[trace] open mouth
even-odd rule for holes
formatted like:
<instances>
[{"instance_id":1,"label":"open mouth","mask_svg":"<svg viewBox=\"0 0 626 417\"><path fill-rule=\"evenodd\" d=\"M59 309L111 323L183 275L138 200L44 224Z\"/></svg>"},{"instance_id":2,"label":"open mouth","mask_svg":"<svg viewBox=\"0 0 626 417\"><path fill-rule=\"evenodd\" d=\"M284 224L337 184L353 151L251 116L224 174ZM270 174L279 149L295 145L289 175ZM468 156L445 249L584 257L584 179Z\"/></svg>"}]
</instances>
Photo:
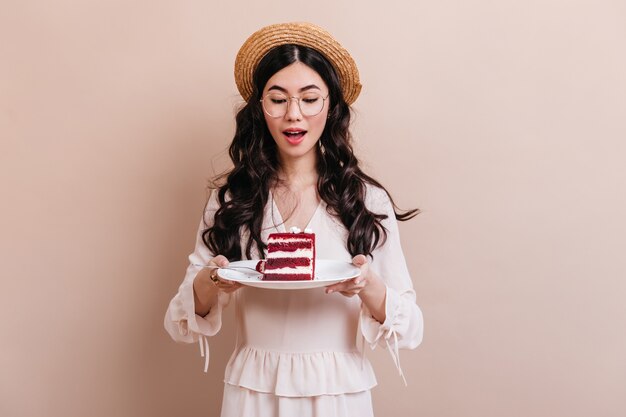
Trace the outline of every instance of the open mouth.
<instances>
[{"instance_id":1,"label":"open mouth","mask_svg":"<svg viewBox=\"0 0 626 417\"><path fill-rule=\"evenodd\" d=\"M307 131L299 129L290 129L283 131L283 133L288 141L293 144L297 144L301 142L307 132Z\"/></svg>"}]
</instances>

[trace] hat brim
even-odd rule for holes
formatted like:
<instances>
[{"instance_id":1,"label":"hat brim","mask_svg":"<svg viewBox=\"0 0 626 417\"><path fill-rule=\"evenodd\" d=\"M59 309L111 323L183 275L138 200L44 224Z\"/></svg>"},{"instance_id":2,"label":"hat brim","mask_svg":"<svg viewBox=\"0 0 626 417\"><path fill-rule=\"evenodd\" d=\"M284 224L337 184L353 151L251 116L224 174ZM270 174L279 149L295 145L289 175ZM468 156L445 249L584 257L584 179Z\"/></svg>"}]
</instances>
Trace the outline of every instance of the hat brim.
<instances>
[{"instance_id":1,"label":"hat brim","mask_svg":"<svg viewBox=\"0 0 626 417\"><path fill-rule=\"evenodd\" d=\"M249 100L253 91L253 74L260 60L272 49L280 45L293 44L310 47L324 55L333 66L338 74L343 92L344 100L350 105L356 100L361 90L357 65L346 49L341 46L327 31L310 23L296 22L270 25L259 30L250 36L241 47L236 57L234 74L237 87L245 101Z\"/></svg>"}]
</instances>

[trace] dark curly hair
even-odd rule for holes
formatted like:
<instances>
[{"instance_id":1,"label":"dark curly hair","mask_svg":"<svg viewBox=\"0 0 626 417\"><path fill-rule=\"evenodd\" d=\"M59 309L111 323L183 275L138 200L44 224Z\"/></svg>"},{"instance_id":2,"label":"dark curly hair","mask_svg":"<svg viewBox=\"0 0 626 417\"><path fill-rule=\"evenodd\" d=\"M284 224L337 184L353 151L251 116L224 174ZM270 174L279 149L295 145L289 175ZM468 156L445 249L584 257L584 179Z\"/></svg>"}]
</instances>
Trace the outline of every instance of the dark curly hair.
<instances>
[{"instance_id":1,"label":"dark curly hair","mask_svg":"<svg viewBox=\"0 0 626 417\"><path fill-rule=\"evenodd\" d=\"M317 193L326 202L328 213L339 218L349 232L346 247L351 256L359 254L371 255L373 250L386 239L387 232L380 222L388 216L369 211L365 205L366 183L379 187L387 193L393 206L396 219L402 221L408 220L420 212L417 208L400 214L390 195L382 185L362 171L353 151L349 129L351 115L349 106L344 100L338 76L330 62L313 48L290 44L275 47L263 57L253 74L253 92L249 100L236 114L236 132L228 152L234 166L231 170L217 177L212 184L222 182L218 192L219 207L214 216L213 226L205 229L202 234L204 243L215 254L222 254L231 261L242 259L241 230L250 231L245 251L246 256L249 260L254 243L262 257L268 245L260 239L264 209L268 200L270 189L278 183L279 164L277 147L267 127L260 101L263 90L268 80L277 72L295 62L301 62L317 72L329 88L331 106L326 124L317 146Z\"/></svg>"}]
</instances>

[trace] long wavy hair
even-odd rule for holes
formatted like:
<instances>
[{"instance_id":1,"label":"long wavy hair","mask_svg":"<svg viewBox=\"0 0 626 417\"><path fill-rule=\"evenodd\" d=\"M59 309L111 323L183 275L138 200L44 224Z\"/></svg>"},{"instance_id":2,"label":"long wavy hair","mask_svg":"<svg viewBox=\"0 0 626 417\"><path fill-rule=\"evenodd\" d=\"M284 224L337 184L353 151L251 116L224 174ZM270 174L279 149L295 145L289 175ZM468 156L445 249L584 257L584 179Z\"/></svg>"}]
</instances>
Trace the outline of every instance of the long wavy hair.
<instances>
[{"instance_id":1,"label":"long wavy hair","mask_svg":"<svg viewBox=\"0 0 626 417\"><path fill-rule=\"evenodd\" d=\"M215 254L222 254L231 261L242 259L242 231L250 232L245 249L246 258L251 259L251 248L255 245L262 257L268 247L261 237L264 210L269 197L269 192L278 182L279 163L277 146L267 127L260 101L263 90L267 82L275 73L296 62L301 62L317 72L329 88L330 96L330 107L325 127L316 147L317 161L317 192L327 205L327 213L338 218L349 232L345 247L352 256L359 254L370 255L377 246L384 243L387 233L381 222L387 215L371 212L365 205L366 183L379 187L387 193L393 206L396 219L400 221L408 220L418 214L419 210L415 209L400 213L388 192L381 184L363 172L353 151L349 129L351 115L349 106L344 99L338 76L330 62L313 48L290 44L275 47L263 57L253 74L253 92L247 103L236 114L236 131L229 149L229 155L234 166L231 170L217 177L213 182L213 188L217 183L219 207L215 213L213 225L202 232L203 242Z\"/></svg>"}]
</instances>

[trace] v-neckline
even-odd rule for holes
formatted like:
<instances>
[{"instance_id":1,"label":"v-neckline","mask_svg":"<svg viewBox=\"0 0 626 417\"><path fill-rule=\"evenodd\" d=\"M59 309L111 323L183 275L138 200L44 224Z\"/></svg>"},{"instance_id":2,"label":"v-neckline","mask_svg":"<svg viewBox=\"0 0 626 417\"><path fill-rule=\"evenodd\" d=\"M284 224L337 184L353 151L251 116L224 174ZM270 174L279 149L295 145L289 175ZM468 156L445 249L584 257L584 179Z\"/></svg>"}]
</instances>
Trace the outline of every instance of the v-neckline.
<instances>
[{"instance_id":1,"label":"v-neckline","mask_svg":"<svg viewBox=\"0 0 626 417\"><path fill-rule=\"evenodd\" d=\"M282 228L282 232L287 232L284 219L278 208L276 203L271 190L270 191L270 197L272 204L272 211L277 214L280 221L278 225L275 225L280 232L280 228ZM305 228L306 229L310 229L311 225L319 210L322 204L322 200L321 197L315 210L311 216Z\"/></svg>"}]
</instances>

